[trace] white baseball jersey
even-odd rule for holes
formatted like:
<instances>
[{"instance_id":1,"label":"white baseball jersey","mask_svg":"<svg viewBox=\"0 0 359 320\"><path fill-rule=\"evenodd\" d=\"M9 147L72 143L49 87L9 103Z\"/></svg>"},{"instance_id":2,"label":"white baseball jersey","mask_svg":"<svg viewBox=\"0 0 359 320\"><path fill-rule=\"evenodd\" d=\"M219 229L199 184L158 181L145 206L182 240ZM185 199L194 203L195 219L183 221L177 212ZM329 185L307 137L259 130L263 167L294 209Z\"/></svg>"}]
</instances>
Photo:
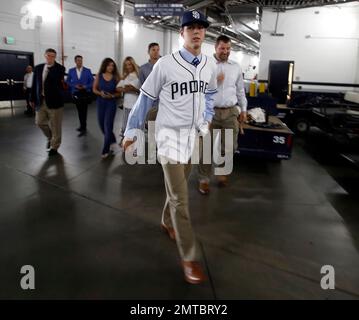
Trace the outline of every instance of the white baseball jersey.
<instances>
[{"instance_id":1,"label":"white baseball jersey","mask_svg":"<svg viewBox=\"0 0 359 320\"><path fill-rule=\"evenodd\" d=\"M217 87L216 70L216 65L213 60L203 54L200 64L196 67L185 60L178 51L172 54L160 58L141 88L142 93L153 99L159 99L159 107L156 122L156 140L159 155L164 156L170 159L184 163L188 161L193 152L195 135L204 123L205 99L205 94L216 92Z\"/></svg>"}]
</instances>

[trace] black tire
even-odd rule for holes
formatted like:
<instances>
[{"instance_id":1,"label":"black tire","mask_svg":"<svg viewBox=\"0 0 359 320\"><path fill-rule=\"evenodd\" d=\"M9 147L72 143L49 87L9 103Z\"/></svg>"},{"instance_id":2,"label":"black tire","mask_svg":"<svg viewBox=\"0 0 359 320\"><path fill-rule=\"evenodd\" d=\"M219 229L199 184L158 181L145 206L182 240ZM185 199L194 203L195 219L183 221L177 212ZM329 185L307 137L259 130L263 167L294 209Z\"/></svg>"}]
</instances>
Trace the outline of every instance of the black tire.
<instances>
[{"instance_id":1,"label":"black tire","mask_svg":"<svg viewBox=\"0 0 359 320\"><path fill-rule=\"evenodd\" d=\"M336 143L338 143L340 146L345 147L350 145L350 138L347 134L343 133L335 133L334 132L333 137Z\"/></svg>"},{"instance_id":2,"label":"black tire","mask_svg":"<svg viewBox=\"0 0 359 320\"><path fill-rule=\"evenodd\" d=\"M296 133L299 134L304 134L308 133L308 132L310 128L311 124L309 120L305 118L297 118L299 119L295 119L294 122L293 128Z\"/></svg>"}]
</instances>

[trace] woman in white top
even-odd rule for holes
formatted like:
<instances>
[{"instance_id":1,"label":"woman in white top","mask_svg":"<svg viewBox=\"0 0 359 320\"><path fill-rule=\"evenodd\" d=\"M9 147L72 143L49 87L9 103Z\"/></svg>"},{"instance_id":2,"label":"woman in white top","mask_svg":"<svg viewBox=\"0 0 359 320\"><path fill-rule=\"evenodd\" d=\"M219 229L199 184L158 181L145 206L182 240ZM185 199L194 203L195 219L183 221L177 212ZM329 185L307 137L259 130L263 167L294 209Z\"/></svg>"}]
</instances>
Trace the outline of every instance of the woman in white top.
<instances>
[{"instance_id":1,"label":"woman in white top","mask_svg":"<svg viewBox=\"0 0 359 320\"><path fill-rule=\"evenodd\" d=\"M138 97L139 93L140 84L139 77L139 68L135 61L132 57L126 57L123 63L123 69L122 67L123 73L122 80L118 83L117 87L120 88L122 93L124 94L123 107L122 127L121 129L120 136L123 137L124 132L126 128L127 123L129 114Z\"/></svg>"}]
</instances>

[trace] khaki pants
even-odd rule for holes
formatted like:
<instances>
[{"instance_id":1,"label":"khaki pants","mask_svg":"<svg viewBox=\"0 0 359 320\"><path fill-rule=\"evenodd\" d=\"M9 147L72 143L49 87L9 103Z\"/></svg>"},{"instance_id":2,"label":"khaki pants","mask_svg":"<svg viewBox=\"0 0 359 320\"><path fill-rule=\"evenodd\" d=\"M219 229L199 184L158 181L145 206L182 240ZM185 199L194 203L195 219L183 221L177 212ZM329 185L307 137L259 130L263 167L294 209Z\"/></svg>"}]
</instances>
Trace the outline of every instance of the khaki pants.
<instances>
[{"instance_id":1,"label":"khaki pants","mask_svg":"<svg viewBox=\"0 0 359 320\"><path fill-rule=\"evenodd\" d=\"M193 230L191 224L189 212L188 193L188 180L191 170L191 164L173 164L170 163L166 164L162 164L166 191L167 196L162 216L162 223L170 227L174 227L178 249L182 260L187 261L198 261L199 258L197 246Z\"/></svg>"},{"instance_id":2,"label":"khaki pants","mask_svg":"<svg viewBox=\"0 0 359 320\"><path fill-rule=\"evenodd\" d=\"M42 130L44 134L48 139L50 143L51 148L57 150L61 144L61 140L63 111L63 107L58 109L49 109L44 102L36 113L35 124Z\"/></svg>"},{"instance_id":3,"label":"khaki pants","mask_svg":"<svg viewBox=\"0 0 359 320\"><path fill-rule=\"evenodd\" d=\"M213 154L213 129L221 129L221 152L224 156L225 144L225 138L224 140L225 133L224 129L233 129L233 142L234 152L238 146L237 138L238 140L239 126L238 119L239 113L237 107L231 107L229 108L215 108L215 114L213 118L210 133L212 141L212 156ZM203 141L204 140L200 139L200 159L198 167L199 180L209 182L212 170L212 164L203 164Z\"/></svg>"},{"instance_id":4,"label":"khaki pants","mask_svg":"<svg viewBox=\"0 0 359 320\"><path fill-rule=\"evenodd\" d=\"M157 116L158 111L158 107L154 107L150 109L147 114L146 118L146 122L151 121L155 121Z\"/></svg>"}]
</instances>

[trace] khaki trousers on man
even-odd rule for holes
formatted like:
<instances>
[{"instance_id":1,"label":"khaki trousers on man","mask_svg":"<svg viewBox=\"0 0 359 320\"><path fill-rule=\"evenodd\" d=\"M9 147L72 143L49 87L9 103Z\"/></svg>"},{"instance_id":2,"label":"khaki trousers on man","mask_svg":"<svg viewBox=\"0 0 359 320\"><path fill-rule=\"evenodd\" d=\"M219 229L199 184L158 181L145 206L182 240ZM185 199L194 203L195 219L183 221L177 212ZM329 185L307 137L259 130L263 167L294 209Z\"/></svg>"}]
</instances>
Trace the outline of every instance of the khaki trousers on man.
<instances>
[{"instance_id":1,"label":"khaki trousers on man","mask_svg":"<svg viewBox=\"0 0 359 320\"><path fill-rule=\"evenodd\" d=\"M191 164L174 164L169 163L165 164L162 164L166 191L167 196L162 216L162 223L169 227L175 228L176 241L181 258L185 261L198 261L199 258L197 246L189 215L188 186L188 180L191 170ZM166 159L161 158L161 162Z\"/></svg>"},{"instance_id":2,"label":"khaki trousers on man","mask_svg":"<svg viewBox=\"0 0 359 320\"><path fill-rule=\"evenodd\" d=\"M239 126L238 120L239 114L238 109L234 106L235 107L223 108L215 108L215 114L213 118L210 132L212 143L211 148L213 156L213 129L221 129L221 153L223 157L225 150L225 129L233 129L233 147L235 152L238 146L237 138L238 140ZM212 168L212 164L203 164L203 141L204 140L200 139L200 161L198 166L199 180L209 182L211 176Z\"/></svg>"},{"instance_id":3,"label":"khaki trousers on man","mask_svg":"<svg viewBox=\"0 0 359 320\"><path fill-rule=\"evenodd\" d=\"M147 114L146 118L146 122L151 121L156 121L156 119L158 111L158 107L154 107L150 109Z\"/></svg>"},{"instance_id":4,"label":"khaki trousers on man","mask_svg":"<svg viewBox=\"0 0 359 320\"><path fill-rule=\"evenodd\" d=\"M63 107L56 109L49 109L45 102L44 102L36 113L35 124L42 130L44 134L47 138L50 143L50 148L57 150L61 143L62 126L63 112Z\"/></svg>"}]
</instances>

